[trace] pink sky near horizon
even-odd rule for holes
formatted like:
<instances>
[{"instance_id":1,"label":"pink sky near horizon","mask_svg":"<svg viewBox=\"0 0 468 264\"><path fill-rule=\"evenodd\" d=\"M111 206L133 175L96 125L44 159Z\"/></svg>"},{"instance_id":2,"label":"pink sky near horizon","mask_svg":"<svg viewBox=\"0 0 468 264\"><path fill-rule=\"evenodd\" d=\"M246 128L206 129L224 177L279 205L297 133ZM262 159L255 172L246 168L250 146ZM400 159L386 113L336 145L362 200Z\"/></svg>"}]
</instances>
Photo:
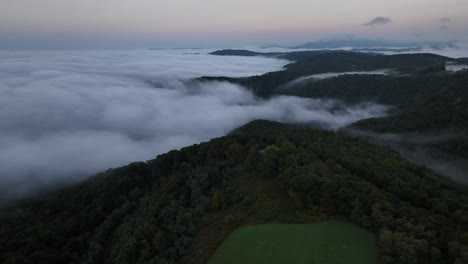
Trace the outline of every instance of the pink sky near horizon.
<instances>
[{"instance_id":1,"label":"pink sky near horizon","mask_svg":"<svg viewBox=\"0 0 468 264\"><path fill-rule=\"evenodd\" d=\"M213 40L220 43L236 40L243 43L291 43L337 36L351 36L406 40L454 40L461 39L468 35L468 0L400 0L386 1L364 0L329 0L325 1L297 0L157 0L0 0L0 37L7 38L12 43L28 40L42 39L46 43L48 38L61 40L74 39L87 40L98 39L105 42L107 38L114 41L119 39L137 44L140 38L142 44L147 42L171 44L183 41L197 43ZM371 26L363 25L378 16L390 18L392 22ZM441 22L441 18L448 18L445 22Z\"/></svg>"}]
</instances>

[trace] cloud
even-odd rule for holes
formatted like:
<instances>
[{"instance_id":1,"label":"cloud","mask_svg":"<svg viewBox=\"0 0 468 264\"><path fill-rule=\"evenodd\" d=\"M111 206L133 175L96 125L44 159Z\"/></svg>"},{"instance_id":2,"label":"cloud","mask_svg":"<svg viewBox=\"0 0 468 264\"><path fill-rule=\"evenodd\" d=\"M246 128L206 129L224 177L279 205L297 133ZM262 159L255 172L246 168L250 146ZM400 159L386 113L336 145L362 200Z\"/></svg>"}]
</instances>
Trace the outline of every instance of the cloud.
<instances>
[{"instance_id":1,"label":"cloud","mask_svg":"<svg viewBox=\"0 0 468 264\"><path fill-rule=\"evenodd\" d=\"M452 19L447 17L442 17L439 21L439 22L444 24L451 23L452 21Z\"/></svg>"},{"instance_id":2,"label":"cloud","mask_svg":"<svg viewBox=\"0 0 468 264\"><path fill-rule=\"evenodd\" d=\"M438 28L442 31L448 31L449 29L448 25L444 25L446 24L442 25Z\"/></svg>"},{"instance_id":3,"label":"cloud","mask_svg":"<svg viewBox=\"0 0 468 264\"><path fill-rule=\"evenodd\" d=\"M139 160L147 160L167 151L218 137L247 122L257 119L267 119L285 122L309 122L333 129L364 118L384 115L387 110L385 106L370 103L351 106L346 106L335 100L318 100L281 96L266 100L258 99L244 87L224 82L194 82L188 80L205 75L220 75L236 77L254 75L281 69L288 62L270 58L248 57L228 57L207 55L205 51L110 51L0 52L0 197L20 197L37 190L81 180L97 172Z\"/></svg>"},{"instance_id":4,"label":"cloud","mask_svg":"<svg viewBox=\"0 0 468 264\"><path fill-rule=\"evenodd\" d=\"M366 26L370 26L381 25L388 24L392 22L392 19L388 17L386 17L378 16L373 19L363 24Z\"/></svg>"},{"instance_id":5,"label":"cloud","mask_svg":"<svg viewBox=\"0 0 468 264\"><path fill-rule=\"evenodd\" d=\"M442 31L448 31L449 29L449 25L452 21L451 18L445 17L444 17L439 20L439 21L441 24L439 28Z\"/></svg>"}]
</instances>

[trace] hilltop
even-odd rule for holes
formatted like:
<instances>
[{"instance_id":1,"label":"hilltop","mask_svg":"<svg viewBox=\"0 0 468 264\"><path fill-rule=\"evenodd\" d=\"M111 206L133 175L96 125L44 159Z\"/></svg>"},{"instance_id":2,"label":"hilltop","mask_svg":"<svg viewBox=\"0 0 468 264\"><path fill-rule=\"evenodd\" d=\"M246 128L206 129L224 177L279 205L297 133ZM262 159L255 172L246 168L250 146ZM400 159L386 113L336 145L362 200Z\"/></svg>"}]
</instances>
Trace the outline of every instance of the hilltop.
<instances>
[{"instance_id":1,"label":"hilltop","mask_svg":"<svg viewBox=\"0 0 468 264\"><path fill-rule=\"evenodd\" d=\"M430 167L438 172L465 182L467 181L468 147L466 112L466 98L468 98L468 71L464 70L455 71L447 70L454 65L459 65L461 70L467 64L467 58L456 59L432 54L409 54L387 55L351 52L347 51L303 51L286 53L278 57L294 61L285 67L285 70L247 78L206 77L201 80L217 80L238 83L250 89L261 97L285 95L316 99L333 99L349 105L355 105L371 102L387 105L391 108L387 117L363 120L343 130L376 143L391 147L410 160Z\"/></svg>"},{"instance_id":2,"label":"hilltop","mask_svg":"<svg viewBox=\"0 0 468 264\"><path fill-rule=\"evenodd\" d=\"M395 152L340 133L323 131L265 121L255 121L239 128L227 136L165 154L145 162L137 162L101 173L79 185L52 193L47 196L13 205L2 213L0 229L1 262L8 263L168 263L175 261L182 263L204 263L229 233L237 227L254 223L308 223L326 220L339 220L352 222L374 233L379 242L379 254L382 262L401 262L410 258L413 263L452 263L455 259L464 260L467 251L468 203L467 188L403 159Z\"/></svg>"}]
</instances>

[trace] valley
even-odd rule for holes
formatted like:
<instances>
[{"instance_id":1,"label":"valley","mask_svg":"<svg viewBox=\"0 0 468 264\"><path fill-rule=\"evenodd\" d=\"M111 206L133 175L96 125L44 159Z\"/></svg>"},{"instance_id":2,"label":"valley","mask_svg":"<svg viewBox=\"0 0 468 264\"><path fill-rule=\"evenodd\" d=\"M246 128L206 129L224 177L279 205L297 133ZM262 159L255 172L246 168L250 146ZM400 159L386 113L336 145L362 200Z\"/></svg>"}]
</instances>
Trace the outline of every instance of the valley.
<instances>
[{"instance_id":1,"label":"valley","mask_svg":"<svg viewBox=\"0 0 468 264\"><path fill-rule=\"evenodd\" d=\"M452 59L430 54L388 56L347 52L314 51L296 53L267 55L298 60L285 66L284 70L251 77L200 77L192 81L202 83L229 83L244 86L261 100L285 96L308 98L312 100L338 99L342 106L329 108L330 113L347 112L353 104L376 102L391 107L386 116L365 119L338 129L324 129L311 122L294 122L290 124L261 120L252 121L233 130L225 136L159 155L154 159L132 163L100 173L80 183L4 205L0 217L0 260L4 263L226 263L283 263L287 260L297 263L320 261L332 263L448 263L465 261L468 250L468 187L462 183L467 175L456 177L443 170L431 169L431 165L409 158L386 138L386 134L401 135L400 145L408 146L414 141L421 150L439 153L431 157L437 160L457 158L463 165L466 158L467 137L450 135L465 135L468 121L466 104L468 72L462 71L452 73L445 70L445 61ZM330 72L371 71L384 68L398 69L398 75L348 74L294 84L286 89L279 88L284 84L305 76ZM427 135L446 135L448 140L426 140ZM246 56L262 56L266 55L241 52Z\"/></svg>"}]
</instances>

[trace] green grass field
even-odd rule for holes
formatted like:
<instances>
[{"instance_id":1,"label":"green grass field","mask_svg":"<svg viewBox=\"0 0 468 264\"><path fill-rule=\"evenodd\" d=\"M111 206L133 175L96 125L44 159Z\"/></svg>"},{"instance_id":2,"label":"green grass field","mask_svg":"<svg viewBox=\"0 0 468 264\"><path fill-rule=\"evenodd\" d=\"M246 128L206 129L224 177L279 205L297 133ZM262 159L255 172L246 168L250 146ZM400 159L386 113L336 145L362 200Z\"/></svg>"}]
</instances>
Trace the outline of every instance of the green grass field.
<instances>
[{"instance_id":1,"label":"green grass field","mask_svg":"<svg viewBox=\"0 0 468 264\"><path fill-rule=\"evenodd\" d=\"M233 232L223 243L209 260L208 264L276 264L354 264L378 264L378 257L377 240L374 234L355 225L337 221L328 221L311 224L271 224L242 227Z\"/></svg>"}]
</instances>

